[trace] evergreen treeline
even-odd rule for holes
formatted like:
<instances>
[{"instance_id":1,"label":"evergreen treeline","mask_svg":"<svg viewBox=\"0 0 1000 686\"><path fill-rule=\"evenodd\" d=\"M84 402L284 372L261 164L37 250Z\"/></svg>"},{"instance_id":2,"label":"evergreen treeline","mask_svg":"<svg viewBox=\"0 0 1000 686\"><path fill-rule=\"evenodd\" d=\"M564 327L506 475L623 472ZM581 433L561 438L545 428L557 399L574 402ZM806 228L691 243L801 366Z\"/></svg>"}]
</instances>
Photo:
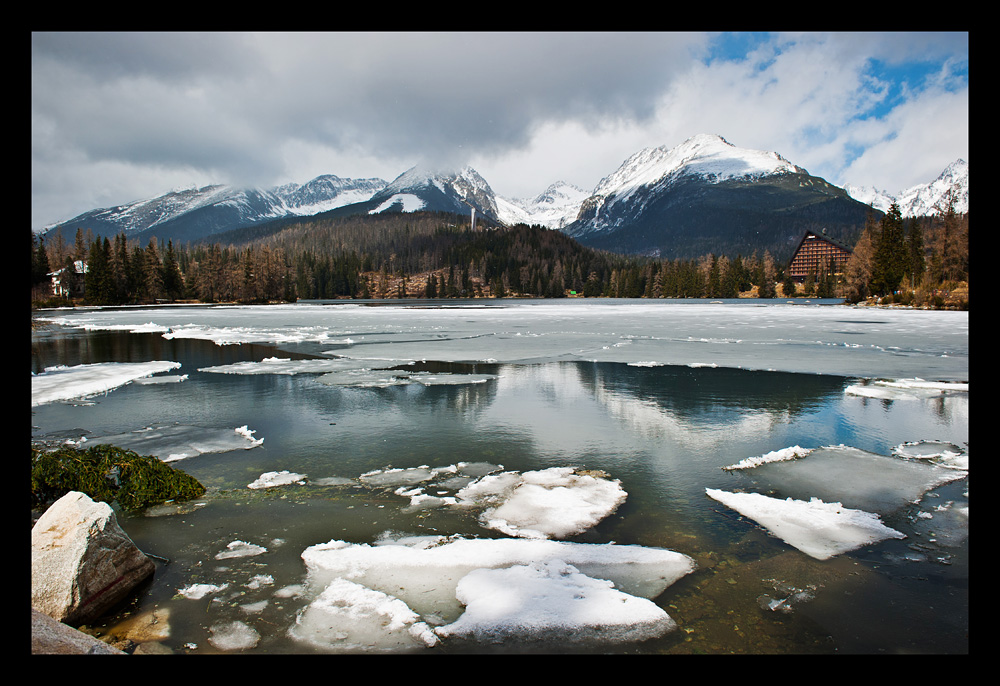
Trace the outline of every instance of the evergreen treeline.
<instances>
[{"instance_id":1,"label":"evergreen treeline","mask_svg":"<svg viewBox=\"0 0 1000 686\"><path fill-rule=\"evenodd\" d=\"M945 295L960 294L952 299L961 307L968 307L969 251L968 216L955 212L955 196L951 192L945 197L935 217L902 219L898 205L894 203L878 223L870 217L839 282L839 294L855 303L873 296L885 302L941 307L945 302Z\"/></svg>"},{"instance_id":2,"label":"evergreen treeline","mask_svg":"<svg viewBox=\"0 0 1000 686\"><path fill-rule=\"evenodd\" d=\"M586 248L559 231L527 225L473 231L464 218L442 213L404 213L338 218L321 216L254 230L252 236L235 232L226 236L230 241L162 246L153 239L144 247L120 235L100 238L78 230L74 246L65 246L57 235L49 246L32 237L32 298L49 290L48 273L63 266L62 282L68 296L95 305L139 304L181 300L248 303L343 298L567 297L732 298L752 290L759 298L787 297L794 292L812 297L847 297L855 300L898 291L901 285L926 287L968 278L967 217L945 212L928 227L914 219L906 232L896 207L876 223L871 219L844 274L823 273L811 276L804 285L792 284L769 253L742 256L708 255L698 259L667 260L625 256ZM75 264L87 264L85 273L76 273Z\"/></svg>"}]
</instances>

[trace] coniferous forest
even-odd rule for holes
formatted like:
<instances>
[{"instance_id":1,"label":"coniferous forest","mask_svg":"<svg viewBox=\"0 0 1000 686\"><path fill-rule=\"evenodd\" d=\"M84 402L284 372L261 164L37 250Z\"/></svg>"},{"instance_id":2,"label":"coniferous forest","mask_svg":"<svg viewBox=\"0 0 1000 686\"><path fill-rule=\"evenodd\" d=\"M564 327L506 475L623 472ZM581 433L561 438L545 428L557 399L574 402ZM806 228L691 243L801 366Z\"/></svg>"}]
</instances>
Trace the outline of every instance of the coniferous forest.
<instances>
[{"instance_id":1,"label":"coniferous forest","mask_svg":"<svg viewBox=\"0 0 1000 686\"><path fill-rule=\"evenodd\" d=\"M105 305L149 304L162 302L261 303L316 299L563 297L680 298L792 297L843 297L854 303L878 296L888 301L921 306L968 306L968 215L957 215L949 204L937 217L903 220L895 207L879 219L871 216L854 248L854 255L842 273L818 272L797 285L785 277L784 267L791 255L706 255L698 259L667 260L610 253L586 248L558 231L535 226L496 227L479 222L473 231L468 218L444 213L405 213L343 217L320 215L216 235L209 241L179 245L151 240L144 245L120 235L99 237L78 229L73 245L56 235L46 242L32 235L32 299L34 303Z\"/></svg>"}]
</instances>

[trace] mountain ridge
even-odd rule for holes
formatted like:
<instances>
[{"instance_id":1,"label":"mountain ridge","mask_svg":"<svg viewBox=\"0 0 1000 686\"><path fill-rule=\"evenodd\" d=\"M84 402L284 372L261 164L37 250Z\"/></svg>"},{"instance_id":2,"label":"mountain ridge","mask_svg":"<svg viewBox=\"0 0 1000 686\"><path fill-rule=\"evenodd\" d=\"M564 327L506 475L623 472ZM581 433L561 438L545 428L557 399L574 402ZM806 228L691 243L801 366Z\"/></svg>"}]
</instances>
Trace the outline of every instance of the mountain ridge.
<instances>
[{"instance_id":1,"label":"mountain ridge","mask_svg":"<svg viewBox=\"0 0 1000 686\"><path fill-rule=\"evenodd\" d=\"M944 193L957 184L958 210L968 212L968 164L960 159L951 165L933 182L912 187L894 197L885 192L846 185L843 189L814 176L775 152L738 148L716 134L698 134L675 146L660 146L637 151L589 192L560 180L532 199L511 199L497 195L479 173L467 166L457 170L413 166L388 183L381 179L349 179L326 173L302 184L292 183L269 189L242 189L221 185L173 190L158 197L91 211L48 228L47 234L60 230L69 241L79 226L101 236L124 232L129 238L192 241L275 220L328 213L335 215L425 210L467 215L475 209L476 219L499 225L537 224L566 233L586 245L619 252L681 256L709 247L753 250L777 244L780 250L801 235L801 229L823 226L842 239L849 239L871 207L882 213L896 200L906 216L934 208Z\"/></svg>"}]
</instances>

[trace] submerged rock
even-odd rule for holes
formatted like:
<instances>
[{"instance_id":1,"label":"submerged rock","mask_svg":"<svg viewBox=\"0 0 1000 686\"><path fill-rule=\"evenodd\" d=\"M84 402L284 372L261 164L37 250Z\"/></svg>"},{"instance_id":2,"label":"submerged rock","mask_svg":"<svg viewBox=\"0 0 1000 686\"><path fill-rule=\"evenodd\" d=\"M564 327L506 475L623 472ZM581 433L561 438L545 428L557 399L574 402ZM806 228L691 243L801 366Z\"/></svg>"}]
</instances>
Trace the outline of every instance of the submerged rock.
<instances>
[{"instance_id":1,"label":"submerged rock","mask_svg":"<svg viewBox=\"0 0 1000 686\"><path fill-rule=\"evenodd\" d=\"M105 503L93 501L83 493L71 491L54 503L38 520L32 530L32 607L58 621L71 625L84 623L100 616L131 593L134 588L154 572L155 566L152 560L139 550L121 528L111 507Z\"/></svg>"}]
</instances>

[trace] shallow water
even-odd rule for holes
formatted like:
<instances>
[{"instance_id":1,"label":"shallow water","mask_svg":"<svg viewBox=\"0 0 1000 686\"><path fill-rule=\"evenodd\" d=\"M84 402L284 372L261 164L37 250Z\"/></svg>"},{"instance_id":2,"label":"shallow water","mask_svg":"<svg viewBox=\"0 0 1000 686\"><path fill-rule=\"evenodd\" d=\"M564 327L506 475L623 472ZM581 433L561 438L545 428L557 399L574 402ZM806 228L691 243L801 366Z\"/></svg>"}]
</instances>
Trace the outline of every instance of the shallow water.
<instances>
[{"instance_id":1,"label":"shallow water","mask_svg":"<svg viewBox=\"0 0 1000 686\"><path fill-rule=\"evenodd\" d=\"M127 609L133 615L156 609L169 614L170 635L161 640L176 652L225 652L220 626L235 619L253 627L261 639L244 653L316 652L287 633L310 596L294 587L308 582L301 551L332 539L370 544L389 534L501 537L464 510L410 508L408 498L357 481L370 470L485 462L518 471L566 466L602 470L620 481L629 497L610 517L570 541L667 547L695 558L699 568L654 599L679 625L668 635L640 643L599 645L598 651L633 653L963 653L968 651L968 515L946 517L967 504L968 476L933 489L918 502L886 507L882 520L907 538L886 541L823 561L812 559L706 495L705 489L772 491L787 498L768 473L724 470L738 461L796 445L806 448L845 445L887 457L901 443L935 440L968 448L968 393L888 400L846 394L847 386L874 376L968 381L967 314L871 311L840 307L675 304L657 309L575 303L420 309L395 307L172 308L65 313L32 335L33 373L57 364L162 360L180 361L184 382L156 385L131 384L84 401L51 403L32 408L32 438L52 441L118 435L157 426L209 433L247 426L264 443L249 449L205 453L171 463L201 480L210 490L201 501L119 520L141 549L159 557L155 578ZM405 372L495 375L484 383L361 387L323 384L319 374L225 374L197 370L245 361L329 358L329 353L389 359ZM455 639L430 647L429 652L594 652L565 642L480 643ZM307 483L254 491L246 487L263 473L283 469L307 476ZM215 559L236 539L265 547L260 556ZM226 589L195 600L177 592L196 583L228 584ZM141 325L152 321L170 330L142 333L75 326ZM217 345L210 336L222 328L257 342ZM344 485L318 485L336 476Z\"/></svg>"}]
</instances>

